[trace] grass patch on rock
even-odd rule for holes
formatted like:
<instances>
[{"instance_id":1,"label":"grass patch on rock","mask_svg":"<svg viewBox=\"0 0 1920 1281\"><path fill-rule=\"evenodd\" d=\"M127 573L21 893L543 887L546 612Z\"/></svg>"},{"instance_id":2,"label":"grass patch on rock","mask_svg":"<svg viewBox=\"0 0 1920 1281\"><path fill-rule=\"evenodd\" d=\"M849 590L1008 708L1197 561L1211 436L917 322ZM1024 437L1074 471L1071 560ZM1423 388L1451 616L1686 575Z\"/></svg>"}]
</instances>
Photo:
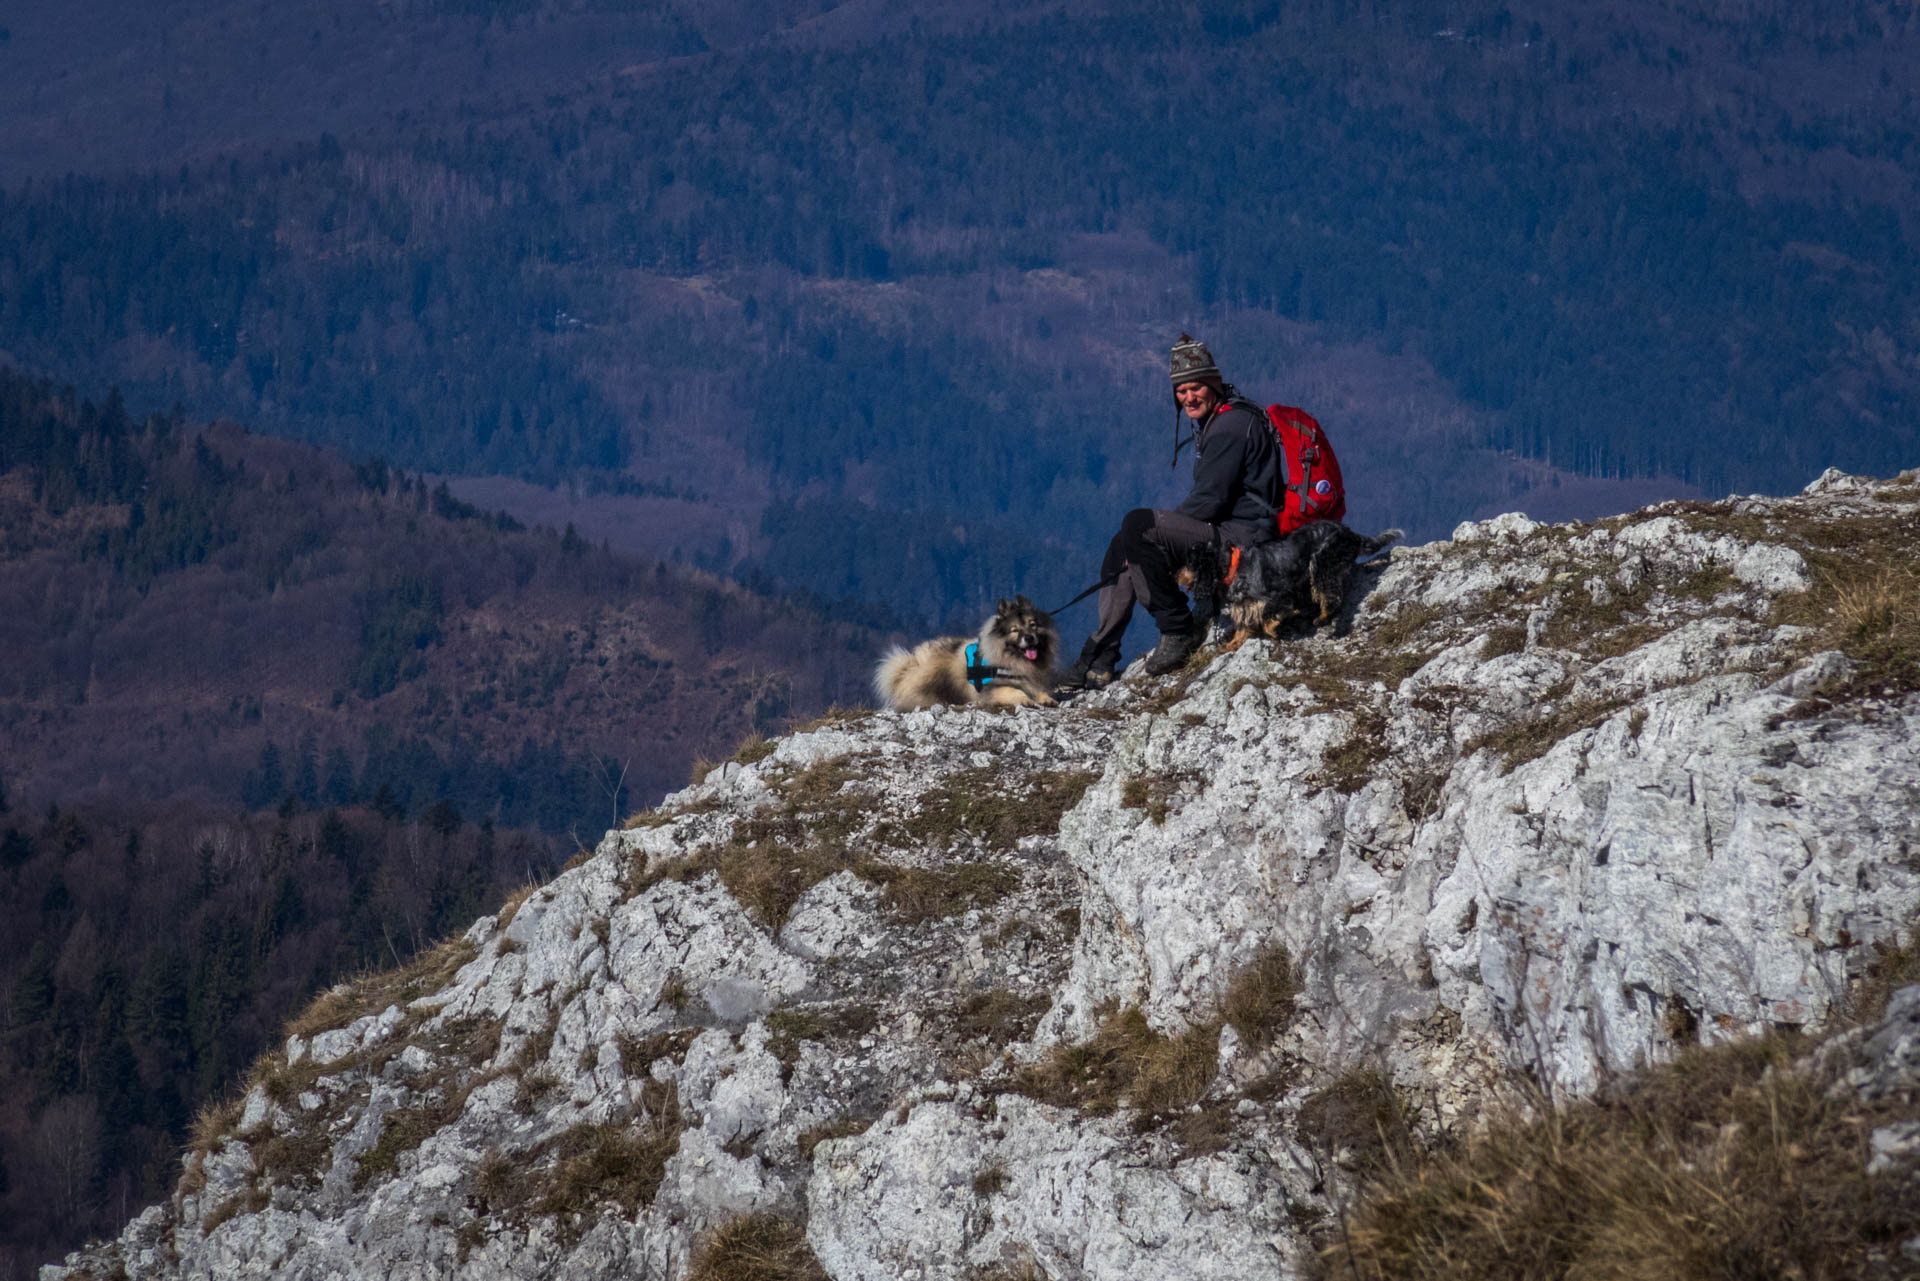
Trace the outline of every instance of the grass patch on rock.
<instances>
[{"instance_id":1,"label":"grass patch on rock","mask_svg":"<svg viewBox=\"0 0 1920 1281\"><path fill-rule=\"evenodd\" d=\"M662 827L684 817L715 812L725 808L726 802L718 797L707 796L670 809L652 809L630 816L622 825L622 830L630 831Z\"/></svg>"},{"instance_id":2,"label":"grass patch on rock","mask_svg":"<svg viewBox=\"0 0 1920 1281\"><path fill-rule=\"evenodd\" d=\"M709 1232L696 1249L685 1281L829 1281L828 1275L810 1249L802 1225L769 1213L741 1216Z\"/></svg>"},{"instance_id":3,"label":"grass patch on rock","mask_svg":"<svg viewBox=\"0 0 1920 1281\"><path fill-rule=\"evenodd\" d=\"M1598 726L1633 701L1625 698L1563 699L1550 705L1543 714L1505 724L1471 740L1464 746L1463 753L1467 757L1483 749L1491 750L1500 760L1503 773L1543 756L1557 744L1574 734Z\"/></svg>"},{"instance_id":4,"label":"grass patch on rock","mask_svg":"<svg viewBox=\"0 0 1920 1281\"><path fill-rule=\"evenodd\" d=\"M1308 780L1314 786L1330 788L1343 794L1356 792L1374 777L1379 767L1391 754L1387 741L1388 718L1378 709L1369 705L1356 707L1351 713L1348 732L1340 744L1327 751L1320 767Z\"/></svg>"},{"instance_id":5,"label":"grass patch on rock","mask_svg":"<svg viewBox=\"0 0 1920 1281\"><path fill-rule=\"evenodd\" d=\"M996 1046L1005 1045L1029 1036L1041 1017L1051 1005L1051 997L1044 991L1023 996L1008 989L992 989L971 994L959 1001L954 1009L955 1031L963 1042L984 1040Z\"/></svg>"},{"instance_id":6,"label":"grass patch on rock","mask_svg":"<svg viewBox=\"0 0 1920 1281\"><path fill-rule=\"evenodd\" d=\"M789 1007L771 1011L764 1020L770 1035L768 1047L786 1070L798 1062L801 1042L857 1038L872 1030L878 1018L871 1006L857 1003L847 1003L835 1006L815 1007Z\"/></svg>"},{"instance_id":7,"label":"grass patch on rock","mask_svg":"<svg viewBox=\"0 0 1920 1281\"><path fill-rule=\"evenodd\" d=\"M367 1015L380 1013L392 1005L405 1005L446 988L462 968L478 956L478 946L469 940L457 937L425 950L407 964L395 969L365 974L320 994L285 1028L286 1035L310 1038L319 1032L342 1028Z\"/></svg>"},{"instance_id":8,"label":"grass patch on rock","mask_svg":"<svg viewBox=\"0 0 1920 1281\"><path fill-rule=\"evenodd\" d=\"M842 756L784 776L772 783L773 801L736 821L726 842L701 847L681 858L634 864L625 884L630 896L664 880L690 881L715 872L731 894L770 930L778 930L799 898L814 885L841 870L852 870L856 861L848 838L867 824L875 801L870 793L850 786L860 777L858 761Z\"/></svg>"},{"instance_id":9,"label":"grass patch on rock","mask_svg":"<svg viewBox=\"0 0 1920 1281\"><path fill-rule=\"evenodd\" d=\"M1140 1009L1130 1008L1107 1016L1093 1037L1081 1043L1055 1046L1041 1061L1022 1067L1012 1077L1011 1090L1052 1105L1072 1108L1093 1115L1106 1115L1123 1105L1136 1110L1136 1128L1146 1130L1197 1102L1211 1083L1216 1071L1219 1023L1206 1023L1174 1037L1152 1030Z\"/></svg>"},{"instance_id":10,"label":"grass patch on rock","mask_svg":"<svg viewBox=\"0 0 1920 1281\"><path fill-rule=\"evenodd\" d=\"M1022 774L991 766L959 770L920 796L918 813L905 828L907 836L940 846L964 837L974 838L993 848L1012 848L1022 837L1057 834L1062 816L1077 803L1098 775L1088 770L1041 770Z\"/></svg>"},{"instance_id":11,"label":"grass patch on rock","mask_svg":"<svg viewBox=\"0 0 1920 1281\"><path fill-rule=\"evenodd\" d=\"M1237 1034L1243 1045L1256 1052L1267 1048L1291 1025L1300 988L1300 977L1287 950L1279 944L1271 944L1259 952L1253 960L1238 973L1229 985L1221 1009L1223 1019Z\"/></svg>"},{"instance_id":12,"label":"grass patch on rock","mask_svg":"<svg viewBox=\"0 0 1920 1281\"><path fill-rule=\"evenodd\" d=\"M648 1075L655 1061L666 1060L677 1063L681 1061L702 1030L698 1028L684 1028L642 1038L623 1033L616 1037L616 1046L623 1074L630 1078L638 1078Z\"/></svg>"},{"instance_id":13,"label":"grass patch on rock","mask_svg":"<svg viewBox=\"0 0 1920 1281\"><path fill-rule=\"evenodd\" d=\"M227 1199L210 1211L201 1222L202 1236L210 1236L220 1227L238 1215L257 1213L267 1208L270 1203L270 1195L257 1188L250 1188Z\"/></svg>"},{"instance_id":14,"label":"grass patch on rock","mask_svg":"<svg viewBox=\"0 0 1920 1281\"><path fill-rule=\"evenodd\" d=\"M964 863L941 868L900 867L871 861L860 864L856 871L866 881L884 887L883 905L904 923L913 924L955 916L972 909L990 906L1018 888L1022 879L1014 868L990 862Z\"/></svg>"},{"instance_id":15,"label":"grass patch on rock","mask_svg":"<svg viewBox=\"0 0 1920 1281\"><path fill-rule=\"evenodd\" d=\"M1437 605L1411 601L1404 604L1391 616L1376 623L1371 630L1372 645L1393 649L1400 649L1417 639L1424 638L1437 629L1448 619L1448 611Z\"/></svg>"},{"instance_id":16,"label":"grass patch on rock","mask_svg":"<svg viewBox=\"0 0 1920 1281\"><path fill-rule=\"evenodd\" d=\"M1347 1070L1326 1087L1311 1094L1302 1104L1295 1121L1299 1138L1311 1149L1341 1160L1350 1167L1365 1172L1376 1170L1400 1154L1412 1151L1412 1117L1384 1072L1375 1066L1362 1066Z\"/></svg>"},{"instance_id":17,"label":"grass patch on rock","mask_svg":"<svg viewBox=\"0 0 1920 1281\"><path fill-rule=\"evenodd\" d=\"M828 728L851 728L862 724L871 719L874 714L873 709L862 707L847 707L836 704L817 717L790 727L787 731L788 736L796 736Z\"/></svg>"},{"instance_id":18,"label":"grass patch on rock","mask_svg":"<svg viewBox=\"0 0 1920 1281\"><path fill-rule=\"evenodd\" d=\"M1816 631L1816 648L1840 650L1858 666L1848 678L1820 691L1795 712L1805 715L1874 696L1889 697L1920 690L1920 569L1912 560L1913 536L1898 547L1875 544L1810 557L1814 570L1814 585L1807 593L1783 599L1775 612L1775 621L1811 626Z\"/></svg>"},{"instance_id":19,"label":"grass patch on rock","mask_svg":"<svg viewBox=\"0 0 1920 1281\"><path fill-rule=\"evenodd\" d=\"M353 1186L356 1191L363 1190L375 1180L390 1176L397 1171L400 1158L456 1119L464 1107L468 1093L466 1089L456 1087L435 1091L435 1096L419 1106L395 1109L387 1114L381 1132L373 1146L360 1156L353 1177Z\"/></svg>"},{"instance_id":20,"label":"grass patch on rock","mask_svg":"<svg viewBox=\"0 0 1920 1281\"><path fill-rule=\"evenodd\" d=\"M1124 809L1144 810L1147 818L1156 826L1164 825L1172 810L1172 800L1185 780L1185 776L1149 775L1136 775L1126 779L1122 785L1120 807Z\"/></svg>"},{"instance_id":21,"label":"grass patch on rock","mask_svg":"<svg viewBox=\"0 0 1920 1281\"><path fill-rule=\"evenodd\" d=\"M872 1118L851 1114L846 1114L807 1129L798 1136L798 1150L802 1160L811 1161L818 1146L823 1142L864 1133L872 1123Z\"/></svg>"},{"instance_id":22,"label":"grass patch on rock","mask_svg":"<svg viewBox=\"0 0 1920 1281\"><path fill-rule=\"evenodd\" d=\"M1913 1116L1912 1102L1864 1102L1797 1060L1806 1047L1778 1036L1691 1049L1602 1098L1558 1107L1541 1102L1532 1118L1502 1118L1449 1148L1380 1163L1347 1224L1321 1256L1321 1275L1329 1278L1503 1281L1548 1277L1670 1281L1713 1277L1843 1278L1902 1275L1901 1243L1920 1232L1920 1185L1900 1163L1869 1175L1872 1131Z\"/></svg>"},{"instance_id":23,"label":"grass patch on rock","mask_svg":"<svg viewBox=\"0 0 1920 1281\"><path fill-rule=\"evenodd\" d=\"M627 1218L652 1201L664 1177L665 1166L678 1149L682 1125L676 1089L671 1083L648 1081L641 1090L640 1110L636 1116L570 1127L527 1149L508 1153L491 1151L476 1168L472 1200L477 1213L520 1225L533 1218L554 1218L560 1239L567 1244L575 1243L607 1204Z\"/></svg>"},{"instance_id":24,"label":"grass patch on rock","mask_svg":"<svg viewBox=\"0 0 1920 1281\"><path fill-rule=\"evenodd\" d=\"M1521 624L1503 624L1490 629L1486 634L1479 655L1482 661L1525 651L1527 639L1527 628Z\"/></svg>"}]
</instances>

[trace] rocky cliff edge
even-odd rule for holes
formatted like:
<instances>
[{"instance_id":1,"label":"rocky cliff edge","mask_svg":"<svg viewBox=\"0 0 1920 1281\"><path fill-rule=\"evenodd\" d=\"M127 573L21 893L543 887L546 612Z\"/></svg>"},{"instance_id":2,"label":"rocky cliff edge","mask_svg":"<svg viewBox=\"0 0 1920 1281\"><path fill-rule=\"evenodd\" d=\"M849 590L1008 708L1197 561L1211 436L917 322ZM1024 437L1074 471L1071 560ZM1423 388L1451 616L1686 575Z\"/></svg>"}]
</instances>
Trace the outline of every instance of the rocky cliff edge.
<instances>
[{"instance_id":1,"label":"rocky cliff edge","mask_svg":"<svg viewBox=\"0 0 1920 1281\"><path fill-rule=\"evenodd\" d=\"M1201 656L1174 678L1129 678L1057 710L852 713L749 749L414 966L327 992L255 1069L243 1099L205 1116L174 1199L44 1277L526 1277L1139 1278L1289 1277L1309 1272L1316 1232L1351 1194L1370 1090L1427 1133L1467 1133L1491 1107L1592 1094L1692 1044L1831 1025L1879 946L1906 938L1920 903L1920 717L1913 643L1920 472L1880 482L1830 472L1798 496L1666 505L1592 525L1540 526L1517 514L1461 526L1449 542L1399 549L1361 574L1338 629ZM1896 1030L1847 1042L1886 1061L1920 1041Z\"/></svg>"}]
</instances>

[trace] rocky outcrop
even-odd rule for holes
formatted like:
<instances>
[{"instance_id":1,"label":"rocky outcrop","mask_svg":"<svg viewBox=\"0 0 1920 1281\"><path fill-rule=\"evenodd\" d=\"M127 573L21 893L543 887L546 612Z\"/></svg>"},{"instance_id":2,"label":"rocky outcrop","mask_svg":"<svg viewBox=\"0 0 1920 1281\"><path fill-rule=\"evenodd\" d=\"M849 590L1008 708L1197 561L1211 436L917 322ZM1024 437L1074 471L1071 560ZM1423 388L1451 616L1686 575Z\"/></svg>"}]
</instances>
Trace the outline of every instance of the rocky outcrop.
<instances>
[{"instance_id":1,"label":"rocky outcrop","mask_svg":"<svg viewBox=\"0 0 1920 1281\"><path fill-rule=\"evenodd\" d=\"M714 1228L738 1222L791 1222L834 1281L985 1276L1224 1278L1300 1275L1315 1222L1348 1192L1353 1129L1337 1123L1338 1101L1386 1089L1426 1128L1465 1126L1517 1082L1578 1096L1692 1043L1831 1022L1876 945L1905 937L1920 905L1920 696L1881 633L1913 625L1897 606L1920 513L1915 475L1881 483L1829 473L1800 497L1667 506L1592 526L1546 526L1504 515L1366 569L1339 629L1202 657L1173 679L1130 678L1058 709L860 714L789 735L757 759L730 763L602 842L592 856L413 967L328 994L258 1068L241 1106L207 1122L175 1199L49 1275L212 1276L689 1276ZM1914 1005L1897 1000L1886 1029L1854 1037L1860 1085L1912 1075ZM1920 1141L1894 1129L1875 1136L1876 1160L1903 1161Z\"/></svg>"}]
</instances>

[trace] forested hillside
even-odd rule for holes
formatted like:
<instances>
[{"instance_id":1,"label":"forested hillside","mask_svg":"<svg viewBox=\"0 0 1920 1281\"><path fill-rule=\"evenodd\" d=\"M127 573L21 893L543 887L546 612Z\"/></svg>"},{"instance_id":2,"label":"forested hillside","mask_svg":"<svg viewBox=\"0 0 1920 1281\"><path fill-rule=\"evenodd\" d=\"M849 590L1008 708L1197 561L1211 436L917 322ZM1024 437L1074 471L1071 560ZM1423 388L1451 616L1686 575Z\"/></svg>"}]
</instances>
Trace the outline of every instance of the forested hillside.
<instances>
[{"instance_id":1,"label":"forested hillside","mask_svg":"<svg viewBox=\"0 0 1920 1281\"><path fill-rule=\"evenodd\" d=\"M544 67L575 59L582 77L536 95L519 79L449 78L440 106L147 174L33 180L0 195L0 346L20 357L419 469L556 481L598 471L711 510L686 555L931 622L1020 587L1047 598L1079 586L1117 509L1166 495L1163 350L1182 326L1206 333L1249 391L1315 407L1350 460L1357 518L1428 534L1557 478L1652 478L1672 492L1795 488L1826 465L1889 471L1911 460L1920 376L1920 274L1914 270L1916 24L1912 5L1740 6L1170 3L1130 0L1028 11L994 6L884 17L861 6L774 16L706 38L690 9L623 5L673 56L562 49L562 33L609 20L603 5L440 6L391 17L397 31L462 21L479 51L542 40Z\"/></svg>"},{"instance_id":2,"label":"forested hillside","mask_svg":"<svg viewBox=\"0 0 1920 1281\"><path fill-rule=\"evenodd\" d=\"M409 813L444 799L469 816L559 833L591 816L625 812L609 795L608 770L638 799L681 785L691 762L800 711L862 696L876 636L720 580L612 554L569 531L526 530L378 461L357 463L229 426L197 427L173 413L131 418L117 393L98 404L0 369L0 648L0 726L13 794L34 806L92 790L157 799L195 790L209 799L266 808L289 794L305 805L371 800L385 789Z\"/></svg>"},{"instance_id":3,"label":"forested hillside","mask_svg":"<svg viewBox=\"0 0 1920 1281\"><path fill-rule=\"evenodd\" d=\"M110 1233L147 1202L168 1195L196 1111L223 1092L317 989L371 967L391 965L466 924L520 885L552 875L559 866L552 843L532 833L467 822L445 802L410 820L362 806L249 814L232 808L95 802L29 813L16 806L0 813L0 875L10 924L0 938L0 1276L21 1279L86 1236Z\"/></svg>"},{"instance_id":4,"label":"forested hillside","mask_svg":"<svg viewBox=\"0 0 1920 1281\"><path fill-rule=\"evenodd\" d=\"M96 402L0 368L0 883L10 923L0 934L0 1275L12 1279L166 1191L191 1118L317 988L374 965L390 965L464 925L517 886L543 879L625 813L684 783L696 759L863 693L877 636L707 575L634 560L590 546L573 530L528 530L378 461L355 463L300 445L167 414L130 414L117 391Z\"/></svg>"}]
</instances>

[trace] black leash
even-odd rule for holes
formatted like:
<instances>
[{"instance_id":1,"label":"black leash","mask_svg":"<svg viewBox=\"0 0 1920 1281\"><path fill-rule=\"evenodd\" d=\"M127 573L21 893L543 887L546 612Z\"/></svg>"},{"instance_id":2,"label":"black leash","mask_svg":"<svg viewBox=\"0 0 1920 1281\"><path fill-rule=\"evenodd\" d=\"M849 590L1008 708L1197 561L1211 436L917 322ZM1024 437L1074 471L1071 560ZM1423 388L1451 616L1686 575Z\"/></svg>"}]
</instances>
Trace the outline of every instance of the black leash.
<instances>
[{"instance_id":1,"label":"black leash","mask_svg":"<svg viewBox=\"0 0 1920 1281\"><path fill-rule=\"evenodd\" d=\"M1117 582L1120 573L1124 570L1098 580L1063 605L1051 610L1047 611L1050 615L1056 615L1061 612L1103 588Z\"/></svg>"}]
</instances>

